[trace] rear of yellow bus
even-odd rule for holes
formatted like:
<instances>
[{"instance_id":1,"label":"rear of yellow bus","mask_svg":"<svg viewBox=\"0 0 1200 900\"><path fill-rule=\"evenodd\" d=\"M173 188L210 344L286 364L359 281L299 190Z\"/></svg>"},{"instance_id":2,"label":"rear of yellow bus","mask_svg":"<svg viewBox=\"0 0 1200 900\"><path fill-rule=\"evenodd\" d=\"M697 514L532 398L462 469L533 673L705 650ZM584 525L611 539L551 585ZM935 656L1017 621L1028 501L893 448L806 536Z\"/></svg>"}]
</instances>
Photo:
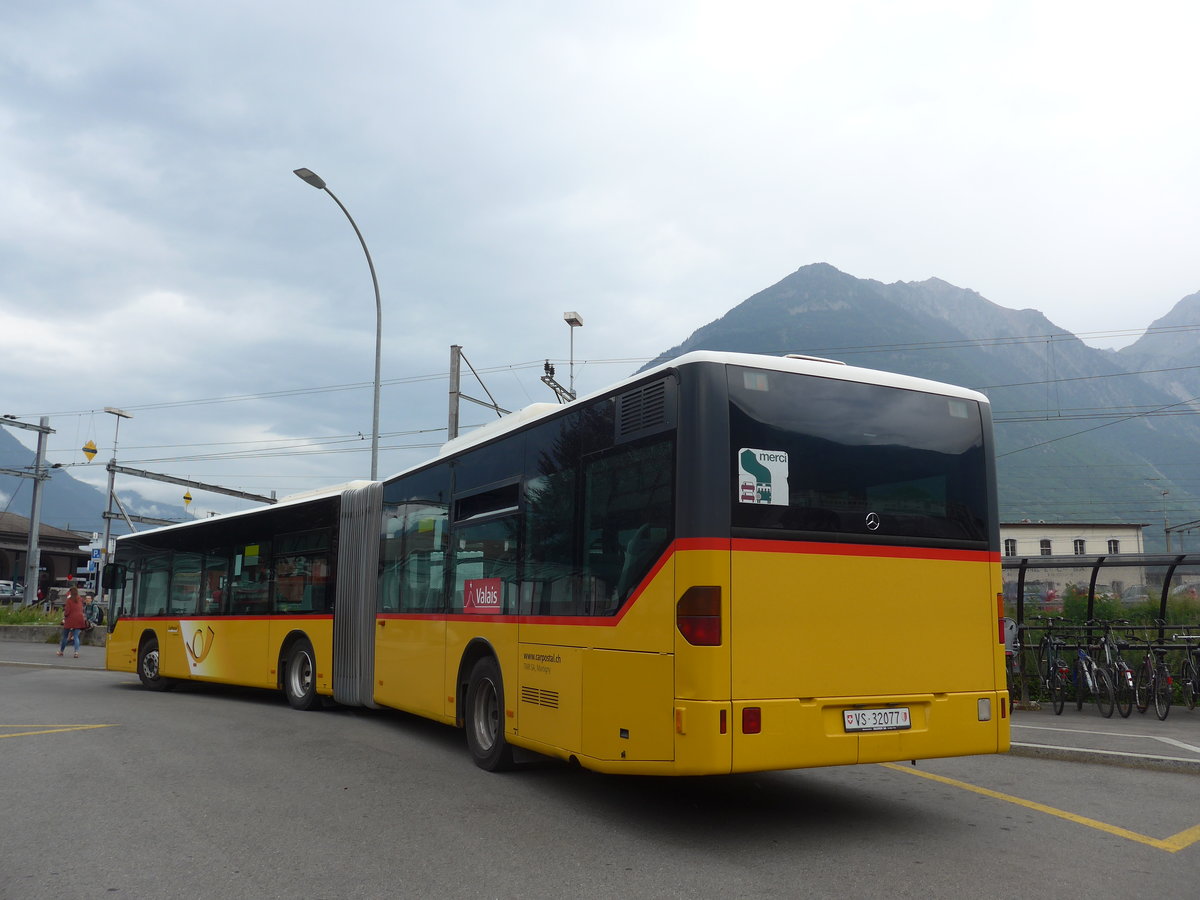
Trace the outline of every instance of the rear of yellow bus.
<instances>
[{"instance_id":1,"label":"rear of yellow bus","mask_svg":"<svg viewBox=\"0 0 1200 900\"><path fill-rule=\"evenodd\" d=\"M681 374L681 403L702 405L727 391L728 422L681 415L681 485L723 484L724 492L688 489L680 499L675 561L676 771L680 773L780 769L1005 752L1009 745L1009 707L1005 686L995 481L988 403L982 395L963 389L821 362L784 360L780 371L748 365L702 366Z\"/></svg>"}]
</instances>

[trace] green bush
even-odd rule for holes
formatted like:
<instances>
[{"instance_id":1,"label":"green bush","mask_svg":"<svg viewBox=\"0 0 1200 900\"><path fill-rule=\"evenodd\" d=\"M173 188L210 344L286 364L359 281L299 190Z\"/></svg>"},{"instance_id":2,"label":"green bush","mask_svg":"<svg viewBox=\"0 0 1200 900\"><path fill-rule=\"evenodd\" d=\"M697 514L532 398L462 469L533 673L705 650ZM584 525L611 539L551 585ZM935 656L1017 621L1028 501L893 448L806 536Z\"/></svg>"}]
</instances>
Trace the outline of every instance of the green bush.
<instances>
[{"instance_id":1,"label":"green bush","mask_svg":"<svg viewBox=\"0 0 1200 900\"><path fill-rule=\"evenodd\" d=\"M63 618L60 610L54 613L45 613L40 605L25 607L6 606L0 607L0 625L59 624Z\"/></svg>"},{"instance_id":2,"label":"green bush","mask_svg":"<svg viewBox=\"0 0 1200 900\"><path fill-rule=\"evenodd\" d=\"M1065 593L1063 599L1063 617L1072 622L1082 624L1088 620L1088 604L1086 591L1068 589ZM1091 618L1095 620L1111 620L1127 618L1126 611L1118 599L1110 597L1098 597L1094 600Z\"/></svg>"}]
</instances>

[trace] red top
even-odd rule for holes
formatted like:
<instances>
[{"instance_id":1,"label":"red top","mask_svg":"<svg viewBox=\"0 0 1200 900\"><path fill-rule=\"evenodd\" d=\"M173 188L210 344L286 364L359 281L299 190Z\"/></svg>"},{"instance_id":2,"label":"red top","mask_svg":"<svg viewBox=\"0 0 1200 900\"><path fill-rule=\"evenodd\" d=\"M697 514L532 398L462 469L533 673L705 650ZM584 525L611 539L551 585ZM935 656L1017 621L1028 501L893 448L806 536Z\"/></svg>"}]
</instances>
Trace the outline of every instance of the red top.
<instances>
[{"instance_id":1,"label":"red top","mask_svg":"<svg viewBox=\"0 0 1200 900\"><path fill-rule=\"evenodd\" d=\"M74 597L68 596L65 601L64 614L64 627L77 629L86 627L87 622L84 613L84 605L81 597L77 596Z\"/></svg>"}]
</instances>

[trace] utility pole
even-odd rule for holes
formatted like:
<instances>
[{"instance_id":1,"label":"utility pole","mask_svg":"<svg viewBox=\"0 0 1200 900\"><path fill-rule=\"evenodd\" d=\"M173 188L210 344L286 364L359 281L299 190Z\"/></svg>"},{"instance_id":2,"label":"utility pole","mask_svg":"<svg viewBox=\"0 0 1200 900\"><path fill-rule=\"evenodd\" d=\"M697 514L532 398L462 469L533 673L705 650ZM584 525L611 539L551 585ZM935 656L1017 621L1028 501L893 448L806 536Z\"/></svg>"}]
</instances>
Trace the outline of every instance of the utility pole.
<instances>
[{"instance_id":1,"label":"utility pole","mask_svg":"<svg viewBox=\"0 0 1200 900\"><path fill-rule=\"evenodd\" d=\"M50 430L48 426L49 418L44 416L40 418L34 467L30 525L26 557L26 568L23 603L28 606L36 603L40 577L40 551L39 540L43 482L48 476L45 465L47 436Z\"/></svg>"},{"instance_id":2,"label":"utility pole","mask_svg":"<svg viewBox=\"0 0 1200 900\"><path fill-rule=\"evenodd\" d=\"M449 413L447 433L447 441L457 437L459 432L460 404L463 399L495 411L499 417L511 411L500 407L468 360L463 356L461 345L451 345L451 365L449 379ZM464 360L491 402L484 402L461 392L461 364Z\"/></svg>"},{"instance_id":3,"label":"utility pole","mask_svg":"<svg viewBox=\"0 0 1200 900\"><path fill-rule=\"evenodd\" d=\"M452 440L458 436L459 424L459 413L461 345L451 345L450 371L449 378L449 410L447 440Z\"/></svg>"},{"instance_id":4,"label":"utility pole","mask_svg":"<svg viewBox=\"0 0 1200 900\"><path fill-rule=\"evenodd\" d=\"M103 578L103 572L110 559L111 522L115 482L115 471L116 465L120 422L122 418L133 418L132 414L120 409L112 407L104 407L105 412L115 416L115 424L112 456L108 466L108 474L106 508L104 515L104 529L102 549L96 573L97 585L97 597L104 597Z\"/></svg>"},{"instance_id":5,"label":"utility pole","mask_svg":"<svg viewBox=\"0 0 1200 900\"><path fill-rule=\"evenodd\" d=\"M41 500L42 483L49 477L45 464L46 443L47 435L55 431L48 426L49 417L41 417L39 426L19 421L14 416L6 415L0 418L0 424L38 432L37 446L33 474L19 470L1 469L2 473L34 479L30 523L30 530L27 544L26 565L23 604L30 605L35 603L40 575L40 551L38 541L40 530Z\"/></svg>"},{"instance_id":6,"label":"utility pole","mask_svg":"<svg viewBox=\"0 0 1200 900\"><path fill-rule=\"evenodd\" d=\"M1166 505L1166 499L1169 493L1166 489L1162 491L1163 504L1164 526L1164 532L1166 544L1166 552L1171 554L1171 532L1169 527L1168 512Z\"/></svg>"}]
</instances>

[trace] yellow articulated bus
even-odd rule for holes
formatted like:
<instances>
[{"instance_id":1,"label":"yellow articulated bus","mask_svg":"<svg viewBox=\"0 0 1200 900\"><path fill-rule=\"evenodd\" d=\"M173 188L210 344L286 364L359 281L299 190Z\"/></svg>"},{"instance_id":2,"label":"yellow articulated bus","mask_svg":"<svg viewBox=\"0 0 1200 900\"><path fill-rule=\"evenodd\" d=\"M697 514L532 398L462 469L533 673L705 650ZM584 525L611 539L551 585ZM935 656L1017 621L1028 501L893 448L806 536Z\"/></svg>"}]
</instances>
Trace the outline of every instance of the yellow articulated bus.
<instances>
[{"instance_id":1,"label":"yellow articulated bus","mask_svg":"<svg viewBox=\"0 0 1200 900\"><path fill-rule=\"evenodd\" d=\"M291 706L306 710L331 703L400 709L463 728L473 760L488 771L508 767L518 747L614 774L713 774L1004 752L1010 746L990 404L972 390L810 358L695 352L569 404L532 407L447 443L438 458L382 482L363 482L259 509L122 537L104 578L112 592L108 667L136 673L150 690L188 678L282 690Z\"/></svg>"}]
</instances>

